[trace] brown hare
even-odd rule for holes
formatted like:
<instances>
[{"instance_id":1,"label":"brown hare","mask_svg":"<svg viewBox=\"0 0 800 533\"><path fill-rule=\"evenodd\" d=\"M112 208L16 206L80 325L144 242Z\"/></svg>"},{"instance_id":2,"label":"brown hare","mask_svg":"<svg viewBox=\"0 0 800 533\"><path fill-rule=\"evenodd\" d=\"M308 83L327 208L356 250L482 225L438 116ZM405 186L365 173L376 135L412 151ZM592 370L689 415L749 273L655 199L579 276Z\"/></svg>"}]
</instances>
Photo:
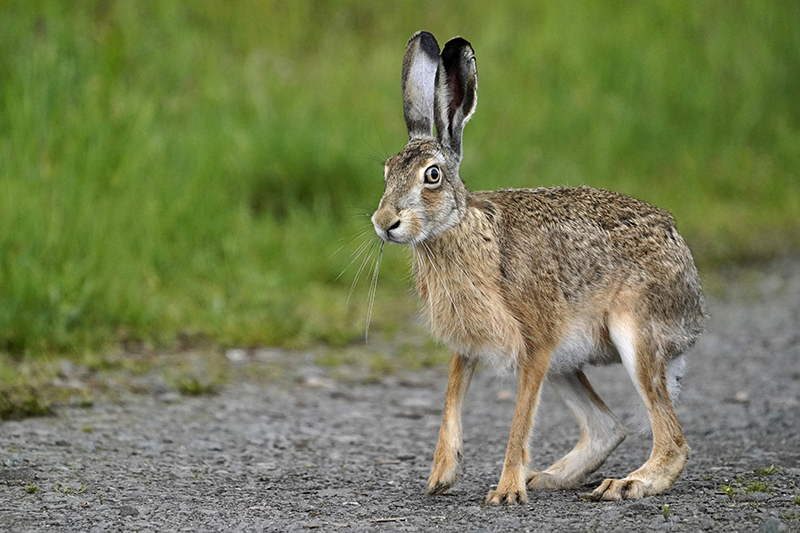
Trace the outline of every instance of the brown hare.
<instances>
[{"instance_id":1,"label":"brown hare","mask_svg":"<svg viewBox=\"0 0 800 533\"><path fill-rule=\"evenodd\" d=\"M597 470L626 436L624 427L596 394L581 369L587 364L622 363L646 404L654 440L650 457L642 467L621 479L607 479L591 494L595 499L614 500L647 496L668 490L684 469L690 452L671 402L683 369L683 354L702 333L706 314L694 260L669 213L636 199L594 188L548 188L470 192L459 176L463 128L476 108L478 80L473 48L459 36L448 41L441 52L432 33L418 32L408 42L402 67L402 98L409 140L402 152L385 161L385 191L371 222L382 241L411 246L416 286L434 334L452 350L443 419L427 489L430 495L446 492L457 480L462 456L461 408L478 360L515 369L518 376L518 394L503 469L498 485L485 499L491 504L510 504L527 501L526 489L564 489L579 486L587 475ZM572 451L543 471L528 471L528 444L542 383L546 376L580 425L580 438Z\"/></svg>"}]
</instances>

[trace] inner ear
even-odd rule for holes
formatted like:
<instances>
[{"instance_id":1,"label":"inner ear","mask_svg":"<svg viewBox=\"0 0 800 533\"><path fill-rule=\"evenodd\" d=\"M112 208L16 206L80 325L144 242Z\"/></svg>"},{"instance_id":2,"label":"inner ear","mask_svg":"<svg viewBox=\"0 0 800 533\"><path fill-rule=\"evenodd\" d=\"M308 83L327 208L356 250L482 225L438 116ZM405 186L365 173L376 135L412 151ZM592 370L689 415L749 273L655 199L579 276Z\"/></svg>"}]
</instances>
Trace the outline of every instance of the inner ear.
<instances>
[{"instance_id":1,"label":"inner ear","mask_svg":"<svg viewBox=\"0 0 800 533\"><path fill-rule=\"evenodd\" d=\"M448 117L448 124L452 124L457 110L462 104L464 100L464 94L463 85L459 82L457 70L448 71L447 79L450 92L450 97Z\"/></svg>"},{"instance_id":2,"label":"inner ear","mask_svg":"<svg viewBox=\"0 0 800 533\"><path fill-rule=\"evenodd\" d=\"M462 134L464 126L474 111L477 100L477 72L473 49L467 40L457 37L447 42L441 54L436 78L434 116L438 139L460 160Z\"/></svg>"},{"instance_id":3,"label":"inner ear","mask_svg":"<svg viewBox=\"0 0 800 533\"><path fill-rule=\"evenodd\" d=\"M433 133L434 98L436 73L439 65L439 46L434 36L428 32L421 31L414 34L408 42L403 62L402 77L402 91L405 122L410 139L432 137Z\"/></svg>"}]
</instances>

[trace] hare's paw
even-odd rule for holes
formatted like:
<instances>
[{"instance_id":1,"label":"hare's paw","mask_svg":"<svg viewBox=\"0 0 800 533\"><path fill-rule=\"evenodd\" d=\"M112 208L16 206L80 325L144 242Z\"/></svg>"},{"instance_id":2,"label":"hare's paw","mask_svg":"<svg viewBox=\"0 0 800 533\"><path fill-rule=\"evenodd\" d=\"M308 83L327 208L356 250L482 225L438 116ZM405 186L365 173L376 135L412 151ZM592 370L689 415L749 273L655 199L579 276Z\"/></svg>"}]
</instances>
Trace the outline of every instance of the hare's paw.
<instances>
[{"instance_id":1,"label":"hare's paw","mask_svg":"<svg viewBox=\"0 0 800 533\"><path fill-rule=\"evenodd\" d=\"M527 488L532 490L543 489L557 489L564 488L561 480L551 473L544 471L530 471L528 475Z\"/></svg>"},{"instance_id":2,"label":"hare's paw","mask_svg":"<svg viewBox=\"0 0 800 533\"><path fill-rule=\"evenodd\" d=\"M596 501L602 500L609 501L616 501L624 499L635 499L640 498L649 494L647 485L644 481L636 479L625 478L620 480L610 479L605 479L601 485L590 494L590 498Z\"/></svg>"},{"instance_id":3,"label":"hare's paw","mask_svg":"<svg viewBox=\"0 0 800 533\"><path fill-rule=\"evenodd\" d=\"M489 505L513 505L527 502L527 495L524 483L517 486L514 484L505 484L501 481L496 490L489 491L485 503Z\"/></svg>"},{"instance_id":4,"label":"hare's paw","mask_svg":"<svg viewBox=\"0 0 800 533\"><path fill-rule=\"evenodd\" d=\"M426 491L427 495L436 495L443 494L455 484L461 469L461 452L450 454L436 455L433 464Z\"/></svg>"}]
</instances>

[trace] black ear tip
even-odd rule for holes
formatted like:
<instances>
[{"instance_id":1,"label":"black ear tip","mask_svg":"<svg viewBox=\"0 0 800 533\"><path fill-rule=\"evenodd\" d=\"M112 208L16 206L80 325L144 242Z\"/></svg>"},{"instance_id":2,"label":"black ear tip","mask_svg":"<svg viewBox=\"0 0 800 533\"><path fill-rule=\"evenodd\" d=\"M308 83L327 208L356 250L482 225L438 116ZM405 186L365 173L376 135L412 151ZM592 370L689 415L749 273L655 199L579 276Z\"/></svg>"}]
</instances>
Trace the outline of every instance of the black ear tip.
<instances>
[{"instance_id":1,"label":"black ear tip","mask_svg":"<svg viewBox=\"0 0 800 533\"><path fill-rule=\"evenodd\" d=\"M456 36L449 40L445 45L450 45L456 48L460 48L466 46L471 48L471 43L465 39L459 36Z\"/></svg>"},{"instance_id":2,"label":"black ear tip","mask_svg":"<svg viewBox=\"0 0 800 533\"><path fill-rule=\"evenodd\" d=\"M415 42L419 42L419 49L429 57L437 61L440 50L438 42L432 33L425 31L418 31L408 40L407 48L411 46Z\"/></svg>"},{"instance_id":3,"label":"black ear tip","mask_svg":"<svg viewBox=\"0 0 800 533\"><path fill-rule=\"evenodd\" d=\"M462 55L466 57L474 57L474 51L470 43L461 37L455 37L447 41L441 54L444 61L448 63L457 57Z\"/></svg>"}]
</instances>

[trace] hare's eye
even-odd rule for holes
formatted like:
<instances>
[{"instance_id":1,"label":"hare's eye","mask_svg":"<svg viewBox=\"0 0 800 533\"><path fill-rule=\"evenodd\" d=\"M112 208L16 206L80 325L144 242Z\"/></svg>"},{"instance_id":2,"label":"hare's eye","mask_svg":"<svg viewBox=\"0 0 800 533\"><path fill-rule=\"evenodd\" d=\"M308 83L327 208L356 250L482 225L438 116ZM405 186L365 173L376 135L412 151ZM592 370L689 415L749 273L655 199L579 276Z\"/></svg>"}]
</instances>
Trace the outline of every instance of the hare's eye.
<instances>
[{"instance_id":1,"label":"hare's eye","mask_svg":"<svg viewBox=\"0 0 800 533\"><path fill-rule=\"evenodd\" d=\"M425 174L425 182L431 184L436 184L440 182L441 176L441 172L436 165L432 165L426 169Z\"/></svg>"}]
</instances>

